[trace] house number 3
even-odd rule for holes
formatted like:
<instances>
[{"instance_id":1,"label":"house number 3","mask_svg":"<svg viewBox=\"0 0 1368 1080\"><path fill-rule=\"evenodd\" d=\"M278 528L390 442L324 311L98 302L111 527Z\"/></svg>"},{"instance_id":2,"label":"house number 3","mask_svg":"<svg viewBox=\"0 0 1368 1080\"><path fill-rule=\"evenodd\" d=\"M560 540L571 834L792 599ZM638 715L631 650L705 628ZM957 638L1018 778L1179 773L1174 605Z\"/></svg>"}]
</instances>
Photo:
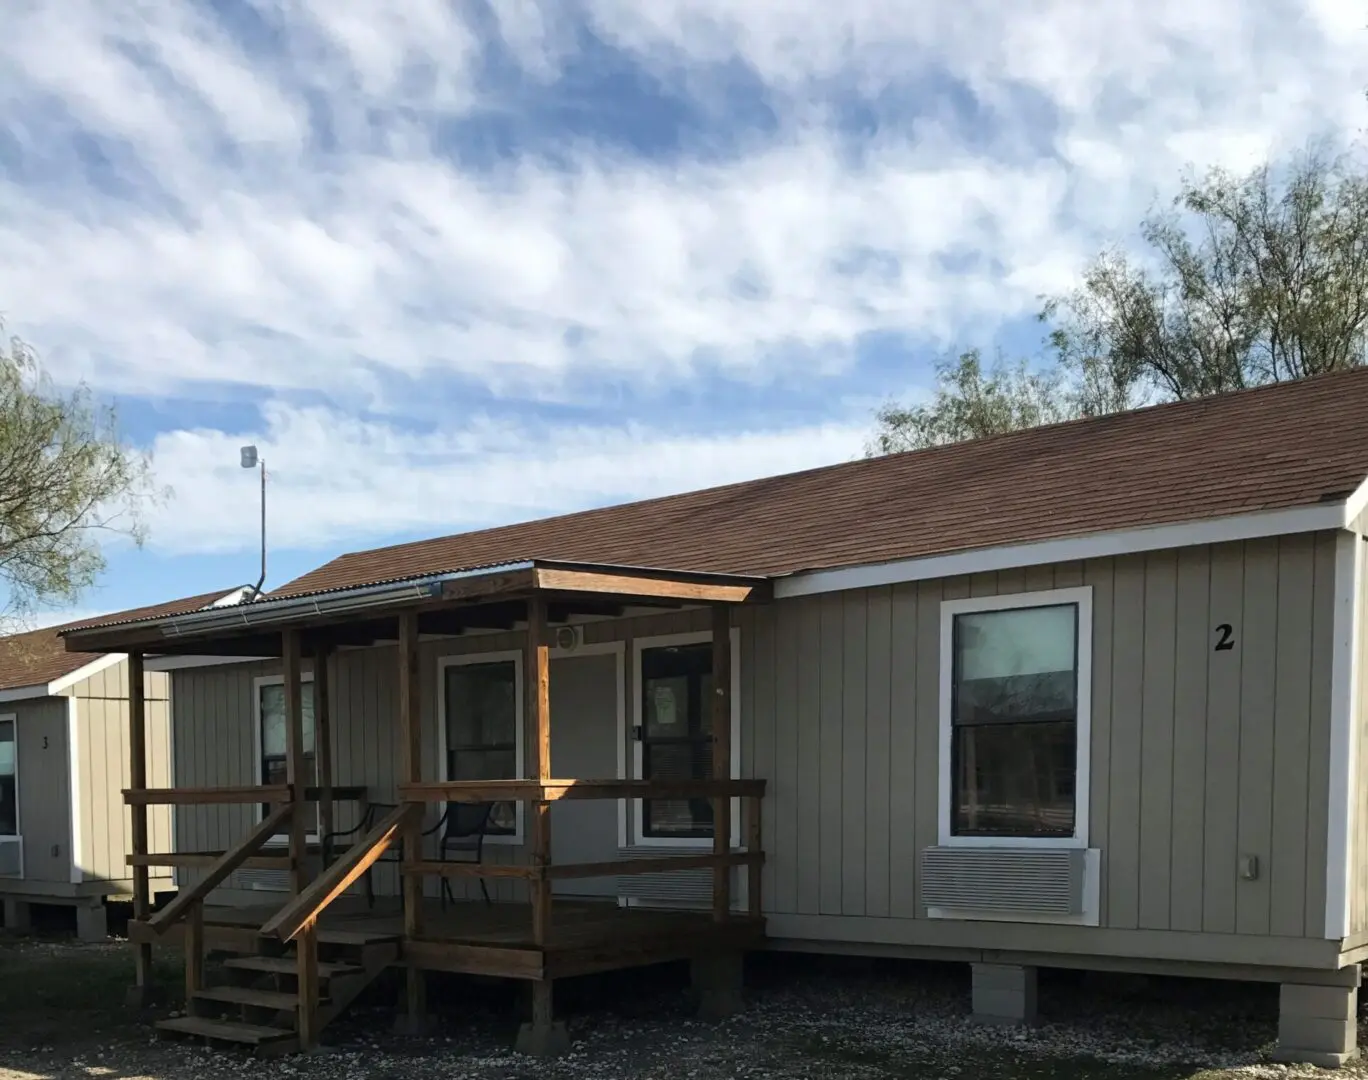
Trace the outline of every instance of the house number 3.
<instances>
[{"instance_id":1,"label":"house number 3","mask_svg":"<svg viewBox=\"0 0 1368 1080\"><path fill-rule=\"evenodd\" d=\"M1231 624L1220 624L1215 629L1217 640L1213 651L1229 651L1234 649L1234 643L1233 628Z\"/></svg>"}]
</instances>

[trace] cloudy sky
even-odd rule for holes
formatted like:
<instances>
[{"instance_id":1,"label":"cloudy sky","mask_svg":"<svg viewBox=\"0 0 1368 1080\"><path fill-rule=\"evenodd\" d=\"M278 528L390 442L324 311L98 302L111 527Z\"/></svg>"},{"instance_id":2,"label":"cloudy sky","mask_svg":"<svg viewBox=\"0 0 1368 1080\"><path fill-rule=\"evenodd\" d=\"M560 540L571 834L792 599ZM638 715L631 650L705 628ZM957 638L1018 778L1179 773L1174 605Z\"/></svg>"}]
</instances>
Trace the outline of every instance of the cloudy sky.
<instances>
[{"instance_id":1,"label":"cloudy sky","mask_svg":"<svg viewBox=\"0 0 1368 1080\"><path fill-rule=\"evenodd\" d=\"M118 405L129 437L154 451L158 478L174 490L142 551L112 545L109 572L79 610L109 610L256 578L257 486L237 463L241 443L260 445L271 475L272 584L344 551L857 457L879 400L924 391L933 357L954 344L1036 351L1038 296L1067 288L1085 259L1107 242L1132 243L1140 214L1173 191L1184 167L1245 167L1324 138L1346 147L1368 128L1365 9L1347 0L412 0L224 0L218 3L6 0L0 59L0 311L63 383L83 380Z\"/></svg>"}]
</instances>

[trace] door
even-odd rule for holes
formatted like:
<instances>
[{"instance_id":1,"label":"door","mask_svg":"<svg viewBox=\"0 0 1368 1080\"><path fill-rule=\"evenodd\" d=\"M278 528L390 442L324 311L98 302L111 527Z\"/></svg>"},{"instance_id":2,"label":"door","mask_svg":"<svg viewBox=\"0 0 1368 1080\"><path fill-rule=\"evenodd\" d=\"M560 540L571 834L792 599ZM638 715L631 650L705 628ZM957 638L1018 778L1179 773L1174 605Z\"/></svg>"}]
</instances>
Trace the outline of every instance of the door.
<instances>
[{"instance_id":1,"label":"door","mask_svg":"<svg viewBox=\"0 0 1368 1080\"><path fill-rule=\"evenodd\" d=\"M617 776L618 756L618 660L615 654L558 657L551 661L550 680L551 716L551 775L557 779L603 779ZM551 806L552 863L606 862L618 858L617 801L611 800L560 800ZM616 877L553 882L556 895L616 898Z\"/></svg>"}]
</instances>

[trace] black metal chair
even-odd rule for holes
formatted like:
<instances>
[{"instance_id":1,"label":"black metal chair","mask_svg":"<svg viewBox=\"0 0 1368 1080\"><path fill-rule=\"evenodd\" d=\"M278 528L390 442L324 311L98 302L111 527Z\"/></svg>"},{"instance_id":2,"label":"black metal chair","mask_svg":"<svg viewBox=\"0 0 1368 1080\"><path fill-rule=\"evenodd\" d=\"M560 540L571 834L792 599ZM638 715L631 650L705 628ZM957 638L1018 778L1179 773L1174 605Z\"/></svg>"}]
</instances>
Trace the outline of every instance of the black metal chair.
<instances>
[{"instance_id":1,"label":"black metal chair","mask_svg":"<svg viewBox=\"0 0 1368 1080\"><path fill-rule=\"evenodd\" d=\"M483 846L496 803L450 803L436 825L423 835L429 835L440 830L439 859L445 862L450 852L464 857L458 861L480 863L483 859ZM444 875L441 880L441 903L444 910L448 899L454 904L455 899L450 886L450 879ZM486 904L492 904L485 877L479 877L480 888Z\"/></svg>"},{"instance_id":2,"label":"black metal chair","mask_svg":"<svg viewBox=\"0 0 1368 1080\"><path fill-rule=\"evenodd\" d=\"M323 863L325 868L332 863L338 839L351 838L342 850L350 846L375 827L379 820L398 808L398 803L369 802L365 804L357 823L350 829L332 831L320 837ZM373 864L365 871L363 879L368 908L373 909L375 905L375 896L372 875ZM402 862L402 840L381 854L375 862Z\"/></svg>"}]
</instances>

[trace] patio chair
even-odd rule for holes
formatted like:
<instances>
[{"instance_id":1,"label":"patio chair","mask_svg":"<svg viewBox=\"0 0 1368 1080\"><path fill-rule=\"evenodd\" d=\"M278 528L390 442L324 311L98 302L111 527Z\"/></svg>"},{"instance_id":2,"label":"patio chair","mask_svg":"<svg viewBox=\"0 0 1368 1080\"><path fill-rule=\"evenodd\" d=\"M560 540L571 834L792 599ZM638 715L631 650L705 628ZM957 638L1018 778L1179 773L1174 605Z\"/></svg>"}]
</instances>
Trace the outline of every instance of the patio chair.
<instances>
[{"instance_id":1,"label":"patio chair","mask_svg":"<svg viewBox=\"0 0 1368 1080\"><path fill-rule=\"evenodd\" d=\"M325 868L333 862L336 855L340 854L371 830L379 820L398 808L398 803L371 802L366 804L356 824L350 829L338 830L325 834L321 839L321 846ZM372 875L373 864L364 873L363 879L368 909L373 909L375 905L375 896ZM402 841L392 846L379 856L376 862L387 862L398 863L402 861ZM344 838L348 842L339 848L335 841Z\"/></svg>"},{"instance_id":2,"label":"patio chair","mask_svg":"<svg viewBox=\"0 0 1368 1080\"><path fill-rule=\"evenodd\" d=\"M436 825L423 835L429 835L440 830L439 859L445 861L450 853L463 857L457 861L480 863L483 859L483 844L488 831L495 803L450 803ZM448 876L441 879L441 905L444 910L448 900L455 903ZM485 903L492 904L485 877L478 880Z\"/></svg>"}]
</instances>

